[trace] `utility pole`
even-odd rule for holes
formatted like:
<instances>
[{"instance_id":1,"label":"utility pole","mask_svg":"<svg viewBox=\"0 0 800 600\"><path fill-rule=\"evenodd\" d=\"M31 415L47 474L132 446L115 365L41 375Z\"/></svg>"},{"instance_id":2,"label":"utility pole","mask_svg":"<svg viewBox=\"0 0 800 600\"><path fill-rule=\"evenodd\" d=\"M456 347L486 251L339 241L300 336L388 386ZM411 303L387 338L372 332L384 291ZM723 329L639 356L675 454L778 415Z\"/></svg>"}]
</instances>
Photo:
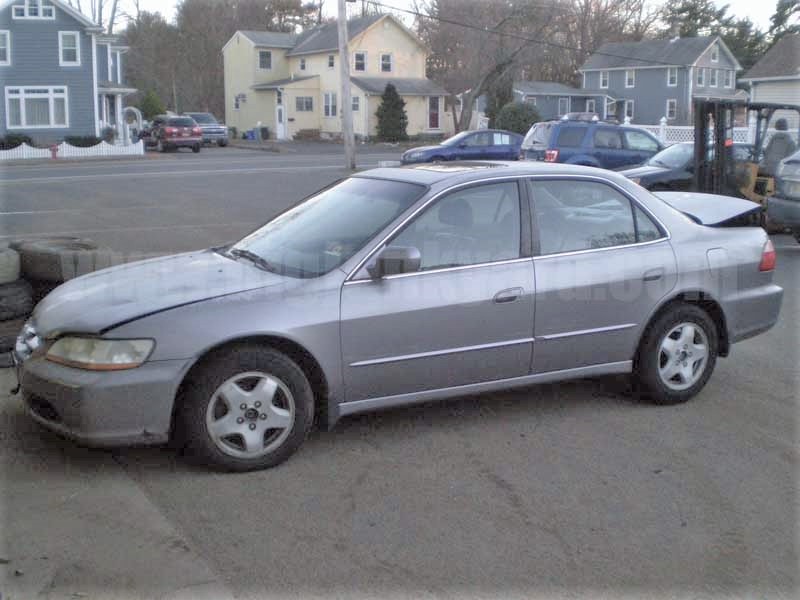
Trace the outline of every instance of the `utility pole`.
<instances>
[{"instance_id":1,"label":"utility pole","mask_svg":"<svg viewBox=\"0 0 800 600\"><path fill-rule=\"evenodd\" d=\"M356 165L355 158L355 148L353 126L353 120L349 65L347 21L346 1L354 2L356 0L338 0L338 29L339 53L341 88L340 92L341 103L339 108L341 112L342 130L345 152L345 167L350 170L354 170Z\"/></svg>"}]
</instances>

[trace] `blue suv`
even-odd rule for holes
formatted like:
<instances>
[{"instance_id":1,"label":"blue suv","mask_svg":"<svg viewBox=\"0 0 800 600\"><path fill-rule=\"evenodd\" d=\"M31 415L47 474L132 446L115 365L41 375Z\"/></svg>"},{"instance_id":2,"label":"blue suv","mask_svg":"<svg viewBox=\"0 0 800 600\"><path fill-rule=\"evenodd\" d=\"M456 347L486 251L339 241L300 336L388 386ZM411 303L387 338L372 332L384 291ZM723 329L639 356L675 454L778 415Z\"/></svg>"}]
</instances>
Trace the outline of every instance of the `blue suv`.
<instances>
[{"instance_id":1,"label":"blue suv","mask_svg":"<svg viewBox=\"0 0 800 600\"><path fill-rule=\"evenodd\" d=\"M592 120L566 118L559 121L548 121L534 124L525 136L520 151L520 159L533 160L590 166L608 169L615 169L642 164L665 147L650 133L637 127Z\"/></svg>"}]
</instances>

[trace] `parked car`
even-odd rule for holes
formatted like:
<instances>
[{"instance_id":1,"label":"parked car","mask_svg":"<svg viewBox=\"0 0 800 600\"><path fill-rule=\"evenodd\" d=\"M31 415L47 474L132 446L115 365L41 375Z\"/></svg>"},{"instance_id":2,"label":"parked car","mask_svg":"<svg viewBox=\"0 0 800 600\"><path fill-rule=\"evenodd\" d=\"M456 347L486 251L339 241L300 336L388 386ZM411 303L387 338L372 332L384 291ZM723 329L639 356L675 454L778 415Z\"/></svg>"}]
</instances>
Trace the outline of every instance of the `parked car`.
<instances>
[{"instance_id":1,"label":"parked car","mask_svg":"<svg viewBox=\"0 0 800 600\"><path fill-rule=\"evenodd\" d=\"M202 132L203 143L216 144L221 147L227 146L229 142L229 135L228 128L223 124L219 123L212 113L204 112L188 112L184 115L191 117L199 126Z\"/></svg>"},{"instance_id":2,"label":"parked car","mask_svg":"<svg viewBox=\"0 0 800 600\"><path fill-rule=\"evenodd\" d=\"M202 145L202 131L195 121L191 117L183 116L177 116L159 115L154 118L148 127L140 135L146 146L156 148L160 153L183 147L191 148L194 153L199 153Z\"/></svg>"},{"instance_id":3,"label":"parked car","mask_svg":"<svg viewBox=\"0 0 800 600\"><path fill-rule=\"evenodd\" d=\"M800 243L800 151L798 151L781 161L776 171L775 180L775 194L767 200L767 217L770 223L784 226L791 229L796 240Z\"/></svg>"},{"instance_id":4,"label":"parked car","mask_svg":"<svg viewBox=\"0 0 800 600\"><path fill-rule=\"evenodd\" d=\"M523 137L518 134L502 130L485 129L481 130L460 132L437 145L416 147L405 151L400 159L403 164L457 160L516 160L519 154L519 150Z\"/></svg>"},{"instance_id":5,"label":"parked car","mask_svg":"<svg viewBox=\"0 0 800 600\"><path fill-rule=\"evenodd\" d=\"M694 142L685 142L669 146L639 166L625 169L619 172L650 191L666 190L690 190L693 184L694 170ZM754 148L751 144L735 143L733 147L733 159L741 164L752 161L759 162L752 157Z\"/></svg>"},{"instance_id":6,"label":"parked car","mask_svg":"<svg viewBox=\"0 0 800 600\"><path fill-rule=\"evenodd\" d=\"M522 144L520 155L521 159L591 166L609 169L617 169L641 164L662 150L664 146L651 133L636 127L616 124L600 121L588 121L582 118L542 122L534 124L526 135Z\"/></svg>"},{"instance_id":7,"label":"parked car","mask_svg":"<svg viewBox=\"0 0 800 600\"><path fill-rule=\"evenodd\" d=\"M637 392L658 404L684 403L705 387L719 356L727 356L732 344L770 329L778 318L783 290L772 282L776 251L762 228L725 226L760 207L750 201L671 192L655 196L615 172L531 162L470 162L368 170L338 182L284 212L242 240L226 246L118 266L68 281L41 301L15 344L22 395L33 419L48 428L93 446L180 442L190 456L224 469L245 470L275 466L299 448L318 413L331 425L344 415L468 394L590 376L632 373Z\"/></svg>"}]
</instances>

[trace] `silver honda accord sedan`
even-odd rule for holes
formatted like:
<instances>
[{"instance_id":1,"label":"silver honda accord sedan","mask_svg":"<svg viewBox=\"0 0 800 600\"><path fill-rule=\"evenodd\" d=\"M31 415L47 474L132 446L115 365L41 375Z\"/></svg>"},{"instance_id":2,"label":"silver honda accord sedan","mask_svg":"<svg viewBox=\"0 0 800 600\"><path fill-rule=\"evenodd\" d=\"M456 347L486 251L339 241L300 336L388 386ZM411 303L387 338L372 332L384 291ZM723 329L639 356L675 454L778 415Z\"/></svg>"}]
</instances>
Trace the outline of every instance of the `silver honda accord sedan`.
<instances>
[{"instance_id":1,"label":"silver honda accord sedan","mask_svg":"<svg viewBox=\"0 0 800 600\"><path fill-rule=\"evenodd\" d=\"M374 169L339 181L286 211L235 244L114 267L67 282L41 301L19 337L14 351L22 394L33 420L84 444L105 446L174 442L193 458L222 469L241 471L276 466L299 448L316 418L329 426L354 413L481 392L584 377L630 373L639 396L661 405L685 402L706 386L718 358L728 356L734 343L768 330L777 321L783 292L773 281L775 251L763 229L746 225L758 206L736 198L664 192L659 198L614 172L560 164L484 162Z\"/></svg>"}]
</instances>

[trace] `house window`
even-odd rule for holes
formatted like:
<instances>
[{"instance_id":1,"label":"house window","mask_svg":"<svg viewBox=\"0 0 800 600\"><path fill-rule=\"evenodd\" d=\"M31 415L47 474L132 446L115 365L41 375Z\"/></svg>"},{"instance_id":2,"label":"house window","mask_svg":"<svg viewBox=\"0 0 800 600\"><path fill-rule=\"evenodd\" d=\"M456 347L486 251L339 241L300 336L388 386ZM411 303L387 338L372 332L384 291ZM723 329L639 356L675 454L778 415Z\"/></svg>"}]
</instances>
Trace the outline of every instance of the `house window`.
<instances>
[{"instance_id":1,"label":"house window","mask_svg":"<svg viewBox=\"0 0 800 600\"><path fill-rule=\"evenodd\" d=\"M440 129L440 102L441 98L437 96L432 96L428 98L428 129Z\"/></svg>"},{"instance_id":2,"label":"house window","mask_svg":"<svg viewBox=\"0 0 800 600\"><path fill-rule=\"evenodd\" d=\"M719 49L717 45L712 46L711 55L711 61L714 62L718 62L719 58Z\"/></svg>"},{"instance_id":3,"label":"house window","mask_svg":"<svg viewBox=\"0 0 800 600\"><path fill-rule=\"evenodd\" d=\"M324 117L337 117L337 94L334 92L325 92L324 95Z\"/></svg>"},{"instance_id":4,"label":"house window","mask_svg":"<svg viewBox=\"0 0 800 600\"><path fill-rule=\"evenodd\" d=\"M635 70L625 70L625 88L631 88L635 87Z\"/></svg>"},{"instance_id":5,"label":"house window","mask_svg":"<svg viewBox=\"0 0 800 600\"><path fill-rule=\"evenodd\" d=\"M533 95L526 95L525 98L525 102L528 103L532 104L534 106L538 105L537 104L537 97Z\"/></svg>"},{"instance_id":6,"label":"house window","mask_svg":"<svg viewBox=\"0 0 800 600\"><path fill-rule=\"evenodd\" d=\"M356 96L352 96L352 111L357 113L360 109L360 97Z\"/></svg>"},{"instance_id":7,"label":"house window","mask_svg":"<svg viewBox=\"0 0 800 600\"><path fill-rule=\"evenodd\" d=\"M70 31L59 31L59 62L60 66L80 66L80 54L79 33Z\"/></svg>"},{"instance_id":8,"label":"house window","mask_svg":"<svg viewBox=\"0 0 800 600\"><path fill-rule=\"evenodd\" d=\"M666 117L668 120L672 120L676 119L677 111L677 99L668 99L666 103Z\"/></svg>"},{"instance_id":9,"label":"house window","mask_svg":"<svg viewBox=\"0 0 800 600\"><path fill-rule=\"evenodd\" d=\"M280 89L276 89L276 104L280 107L283 103L283 93Z\"/></svg>"},{"instance_id":10,"label":"house window","mask_svg":"<svg viewBox=\"0 0 800 600\"><path fill-rule=\"evenodd\" d=\"M601 71L600 74L600 88L603 89L607 89L609 86L609 72L607 71Z\"/></svg>"},{"instance_id":11,"label":"house window","mask_svg":"<svg viewBox=\"0 0 800 600\"><path fill-rule=\"evenodd\" d=\"M381 72L392 72L393 68L393 61L392 54L387 53L385 54L381 54Z\"/></svg>"},{"instance_id":12,"label":"house window","mask_svg":"<svg viewBox=\"0 0 800 600\"><path fill-rule=\"evenodd\" d=\"M23 3L12 6L12 17L15 19L54 19L55 15L53 5L43 5L41 0L25 0Z\"/></svg>"},{"instance_id":13,"label":"house window","mask_svg":"<svg viewBox=\"0 0 800 600\"><path fill-rule=\"evenodd\" d=\"M678 71L677 67L668 67L667 72L667 85L670 87L676 87L678 80Z\"/></svg>"},{"instance_id":14,"label":"house window","mask_svg":"<svg viewBox=\"0 0 800 600\"><path fill-rule=\"evenodd\" d=\"M625 103L625 116L631 119L631 121L634 117L634 100L626 100Z\"/></svg>"},{"instance_id":15,"label":"house window","mask_svg":"<svg viewBox=\"0 0 800 600\"><path fill-rule=\"evenodd\" d=\"M718 70L716 69L709 69L709 86L712 87L717 87L718 77Z\"/></svg>"},{"instance_id":16,"label":"house window","mask_svg":"<svg viewBox=\"0 0 800 600\"><path fill-rule=\"evenodd\" d=\"M596 112L596 107L595 100L593 99L587 99L586 102L586 112L592 112L592 113Z\"/></svg>"},{"instance_id":17,"label":"house window","mask_svg":"<svg viewBox=\"0 0 800 600\"><path fill-rule=\"evenodd\" d=\"M259 50L259 69L264 70L271 70L272 66L272 55L271 51L267 50Z\"/></svg>"},{"instance_id":18,"label":"house window","mask_svg":"<svg viewBox=\"0 0 800 600\"><path fill-rule=\"evenodd\" d=\"M361 51L354 53L354 71L361 72L366 71L366 63L367 59L366 56L366 52Z\"/></svg>"},{"instance_id":19,"label":"house window","mask_svg":"<svg viewBox=\"0 0 800 600\"><path fill-rule=\"evenodd\" d=\"M698 86L704 86L705 84L705 67L701 67L697 69L697 73L696 82Z\"/></svg>"},{"instance_id":20,"label":"house window","mask_svg":"<svg viewBox=\"0 0 800 600\"><path fill-rule=\"evenodd\" d=\"M570 99L567 97L560 97L558 100L558 116L561 116L569 112L570 104Z\"/></svg>"},{"instance_id":21,"label":"house window","mask_svg":"<svg viewBox=\"0 0 800 600\"><path fill-rule=\"evenodd\" d=\"M727 88L732 88L733 86L733 71L729 70L725 70L724 73L724 86Z\"/></svg>"},{"instance_id":22,"label":"house window","mask_svg":"<svg viewBox=\"0 0 800 600\"><path fill-rule=\"evenodd\" d=\"M6 114L6 125L8 129L31 128L69 128L67 87L44 87L6 87L5 92Z\"/></svg>"},{"instance_id":23,"label":"house window","mask_svg":"<svg viewBox=\"0 0 800 600\"><path fill-rule=\"evenodd\" d=\"M301 112L313 112L313 97L296 97L296 111Z\"/></svg>"},{"instance_id":24,"label":"house window","mask_svg":"<svg viewBox=\"0 0 800 600\"><path fill-rule=\"evenodd\" d=\"M335 55L330 54L332 55L328 55L328 67L329 69L333 69L335 65Z\"/></svg>"},{"instance_id":25,"label":"house window","mask_svg":"<svg viewBox=\"0 0 800 600\"><path fill-rule=\"evenodd\" d=\"M9 66L11 62L10 32L7 30L2 30L0 33L0 66Z\"/></svg>"},{"instance_id":26,"label":"house window","mask_svg":"<svg viewBox=\"0 0 800 600\"><path fill-rule=\"evenodd\" d=\"M301 71L305 71L306 69L306 60L305 58L301 58L299 61L299 67Z\"/></svg>"}]
</instances>

